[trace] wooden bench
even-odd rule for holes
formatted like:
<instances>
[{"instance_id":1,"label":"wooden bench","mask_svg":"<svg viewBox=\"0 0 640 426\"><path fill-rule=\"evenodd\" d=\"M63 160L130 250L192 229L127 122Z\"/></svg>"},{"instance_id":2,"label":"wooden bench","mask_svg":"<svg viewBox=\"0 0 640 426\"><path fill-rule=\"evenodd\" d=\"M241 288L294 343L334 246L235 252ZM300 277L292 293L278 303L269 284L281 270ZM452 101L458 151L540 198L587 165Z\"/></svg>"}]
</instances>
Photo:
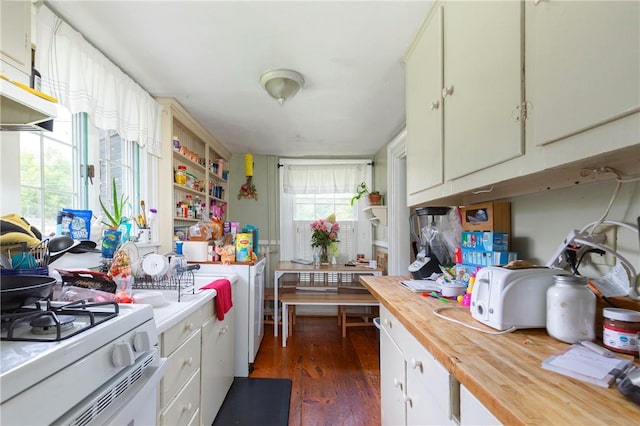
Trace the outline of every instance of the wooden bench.
<instances>
[{"instance_id":1,"label":"wooden bench","mask_svg":"<svg viewBox=\"0 0 640 426\"><path fill-rule=\"evenodd\" d=\"M336 292L299 292L282 294L280 301L282 305L282 346L286 348L287 338L293 331L292 327L293 319L290 315L289 307L295 310L295 306L303 305L312 306L338 306L339 310L339 316L338 321L342 328L342 337L346 337L346 331L347 327L356 326L373 325L373 321L347 322L347 317L346 306L359 306L378 307L379 303L377 299L369 293L365 291L363 292L344 293ZM362 314L363 317L368 314Z\"/></svg>"}]
</instances>

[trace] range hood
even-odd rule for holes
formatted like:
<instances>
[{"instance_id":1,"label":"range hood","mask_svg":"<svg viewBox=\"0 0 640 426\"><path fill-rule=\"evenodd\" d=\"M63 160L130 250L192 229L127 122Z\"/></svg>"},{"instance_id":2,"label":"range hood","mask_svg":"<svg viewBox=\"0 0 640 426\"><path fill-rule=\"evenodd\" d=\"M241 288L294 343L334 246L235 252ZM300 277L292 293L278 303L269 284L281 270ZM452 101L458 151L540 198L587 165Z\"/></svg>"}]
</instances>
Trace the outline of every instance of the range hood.
<instances>
[{"instance_id":1,"label":"range hood","mask_svg":"<svg viewBox=\"0 0 640 426\"><path fill-rule=\"evenodd\" d=\"M4 79L0 78L0 131L33 131L52 130L52 119L56 117L57 113L57 108L56 104L24 89L11 82Z\"/></svg>"}]
</instances>

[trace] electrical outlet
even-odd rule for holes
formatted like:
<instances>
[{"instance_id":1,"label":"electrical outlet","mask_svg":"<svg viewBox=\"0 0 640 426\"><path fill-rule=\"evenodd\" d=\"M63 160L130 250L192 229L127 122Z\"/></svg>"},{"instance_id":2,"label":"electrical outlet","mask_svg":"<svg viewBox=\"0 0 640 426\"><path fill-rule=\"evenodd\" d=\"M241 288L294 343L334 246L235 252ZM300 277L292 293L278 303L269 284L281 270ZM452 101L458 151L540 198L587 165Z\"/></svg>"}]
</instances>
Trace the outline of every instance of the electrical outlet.
<instances>
[{"instance_id":1,"label":"electrical outlet","mask_svg":"<svg viewBox=\"0 0 640 426\"><path fill-rule=\"evenodd\" d=\"M599 243L614 251L616 250L617 242L617 226L599 226L598 232L594 233L594 241ZM615 266L616 261L616 257L606 252L603 256L593 255L591 257L592 263L596 265ZM603 241L599 240L603 239Z\"/></svg>"}]
</instances>

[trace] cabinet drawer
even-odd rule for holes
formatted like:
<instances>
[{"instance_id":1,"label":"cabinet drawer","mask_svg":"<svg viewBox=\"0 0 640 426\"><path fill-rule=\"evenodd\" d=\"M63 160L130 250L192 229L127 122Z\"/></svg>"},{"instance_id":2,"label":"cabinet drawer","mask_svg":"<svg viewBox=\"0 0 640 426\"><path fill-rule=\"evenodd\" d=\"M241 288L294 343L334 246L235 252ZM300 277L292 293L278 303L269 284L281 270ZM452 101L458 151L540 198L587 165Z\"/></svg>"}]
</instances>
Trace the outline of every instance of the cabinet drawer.
<instances>
[{"instance_id":1,"label":"cabinet drawer","mask_svg":"<svg viewBox=\"0 0 640 426\"><path fill-rule=\"evenodd\" d=\"M190 379L188 383L176 398L165 409L160 416L160 424L169 426L178 425L183 425L187 424L193 420L195 414L198 412L200 403L199 380L199 370Z\"/></svg>"},{"instance_id":2,"label":"cabinet drawer","mask_svg":"<svg viewBox=\"0 0 640 426\"><path fill-rule=\"evenodd\" d=\"M200 349L201 339L201 333L199 329L195 334L167 358L167 369L160 386L161 404L162 406L166 405L193 374L194 372L199 371L201 355Z\"/></svg>"},{"instance_id":3,"label":"cabinet drawer","mask_svg":"<svg viewBox=\"0 0 640 426\"><path fill-rule=\"evenodd\" d=\"M213 312L212 304L207 304L196 311L162 334L160 338L161 342L161 352L163 357L167 357L170 355L199 328L206 322L209 311Z\"/></svg>"}]
</instances>

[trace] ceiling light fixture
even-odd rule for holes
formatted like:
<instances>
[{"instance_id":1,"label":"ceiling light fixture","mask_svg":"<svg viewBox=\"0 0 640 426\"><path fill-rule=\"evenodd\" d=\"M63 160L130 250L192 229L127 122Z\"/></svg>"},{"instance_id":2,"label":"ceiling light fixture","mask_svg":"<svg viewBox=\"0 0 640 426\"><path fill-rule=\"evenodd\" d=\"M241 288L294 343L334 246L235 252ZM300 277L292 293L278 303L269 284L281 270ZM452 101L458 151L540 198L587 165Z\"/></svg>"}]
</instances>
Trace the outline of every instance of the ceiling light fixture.
<instances>
[{"instance_id":1,"label":"ceiling light fixture","mask_svg":"<svg viewBox=\"0 0 640 426\"><path fill-rule=\"evenodd\" d=\"M287 100L294 96L303 86L305 82L301 74L295 71L287 69L272 69L264 72L261 77L261 83L270 96L277 100L282 105Z\"/></svg>"}]
</instances>

